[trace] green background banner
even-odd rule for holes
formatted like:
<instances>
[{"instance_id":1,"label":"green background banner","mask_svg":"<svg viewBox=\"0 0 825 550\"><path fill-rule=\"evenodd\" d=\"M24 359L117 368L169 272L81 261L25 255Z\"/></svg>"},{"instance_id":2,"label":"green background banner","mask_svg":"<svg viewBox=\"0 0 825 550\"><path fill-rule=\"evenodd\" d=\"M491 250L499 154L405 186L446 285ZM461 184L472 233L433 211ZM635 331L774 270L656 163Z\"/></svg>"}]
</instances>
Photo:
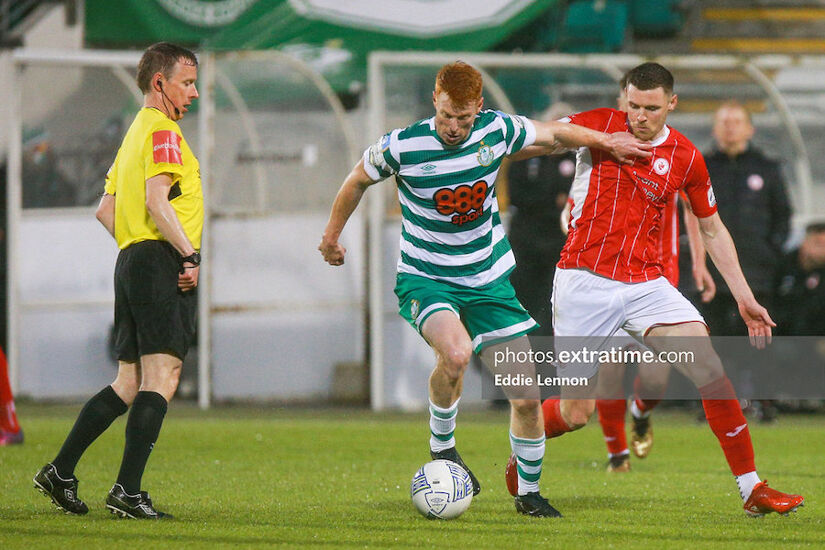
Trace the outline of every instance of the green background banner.
<instances>
[{"instance_id":1,"label":"green background banner","mask_svg":"<svg viewBox=\"0 0 825 550\"><path fill-rule=\"evenodd\" d=\"M391 50L402 49L481 51L490 49L555 5L557 0L195 0L86 0L86 40L88 45L98 47L137 47L163 40L216 49L268 49L290 44L332 45L346 49L360 58L373 49Z\"/></svg>"}]
</instances>

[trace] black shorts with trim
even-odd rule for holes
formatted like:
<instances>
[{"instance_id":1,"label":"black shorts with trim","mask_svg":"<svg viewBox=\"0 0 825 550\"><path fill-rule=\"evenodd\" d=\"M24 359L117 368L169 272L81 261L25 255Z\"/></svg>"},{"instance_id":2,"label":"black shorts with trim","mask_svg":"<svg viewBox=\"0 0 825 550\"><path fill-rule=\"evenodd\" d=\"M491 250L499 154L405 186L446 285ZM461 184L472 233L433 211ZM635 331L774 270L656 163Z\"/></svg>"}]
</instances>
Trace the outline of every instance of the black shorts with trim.
<instances>
[{"instance_id":1,"label":"black shorts with trim","mask_svg":"<svg viewBox=\"0 0 825 550\"><path fill-rule=\"evenodd\" d=\"M173 355L183 360L196 332L197 298L196 291L181 292L177 286L180 264L180 255L167 241L148 240L133 244L120 252L116 263L114 279L115 287L115 349L118 360L135 363L143 355L162 353Z\"/></svg>"}]
</instances>

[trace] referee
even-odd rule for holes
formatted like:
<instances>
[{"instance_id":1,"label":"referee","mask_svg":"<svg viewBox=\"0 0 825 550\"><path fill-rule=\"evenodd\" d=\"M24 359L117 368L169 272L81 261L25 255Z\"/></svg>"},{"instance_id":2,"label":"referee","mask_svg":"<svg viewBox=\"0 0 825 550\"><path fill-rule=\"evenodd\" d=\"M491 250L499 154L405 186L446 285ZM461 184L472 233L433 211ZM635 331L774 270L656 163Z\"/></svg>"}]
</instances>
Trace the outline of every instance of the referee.
<instances>
[{"instance_id":1,"label":"referee","mask_svg":"<svg viewBox=\"0 0 825 550\"><path fill-rule=\"evenodd\" d=\"M126 427L124 453L117 480L106 498L106 507L119 517L157 519L171 516L155 509L147 493L140 490L141 479L151 451L157 439L168 405L178 386L182 361L195 334L196 296L200 259L199 252L204 214L199 165L177 123L196 97L197 57L190 51L169 43L158 43L146 49L138 65L137 83L144 95L144 104L129 129L106 177L105 192L95 215L116 240L120 250L115 269L115 345L119 361L116 380L85 404L57 456L34 476L34 485L60 509L70 514L87 514L87 506L77 495L78 481L73 472L84 451L131 405Z\"/></svg>"}]
</instances>

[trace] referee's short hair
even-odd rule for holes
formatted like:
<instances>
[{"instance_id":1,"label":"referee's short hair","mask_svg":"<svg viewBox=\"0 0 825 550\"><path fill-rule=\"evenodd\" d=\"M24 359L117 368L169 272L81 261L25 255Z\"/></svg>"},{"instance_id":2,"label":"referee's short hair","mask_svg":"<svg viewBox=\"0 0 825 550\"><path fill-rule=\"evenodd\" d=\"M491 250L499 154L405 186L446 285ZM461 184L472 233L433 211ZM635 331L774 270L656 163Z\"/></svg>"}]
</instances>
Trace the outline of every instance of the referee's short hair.
<instances>
[{"instance_id":1,"label":"referee's short hair","mask_svg":"<svg viewBox=\"0 0 825 550\"><path fill-rule=\"evenodd\" d=\"M145 94L151 91L152 77L155 73L160 72L168 79L172 77L172 70L178 61L197 67L198 63L197 58L193 52L187 49L168 42L159 42L146 49L138 64L137 73L137 83L141 91Z\"/></svg>"},{"instance_id":2,"label":"referee's short hair","mask_svg":"<svg viewBox=\"0 0 825 550\"><path fill-rule=\"evenodd\" d=\"M811 234L816 234L820 233L825 232L825 220L819 220L809 223L806 227L806 234L810 235Z\"/></svg>"}]
</instances>

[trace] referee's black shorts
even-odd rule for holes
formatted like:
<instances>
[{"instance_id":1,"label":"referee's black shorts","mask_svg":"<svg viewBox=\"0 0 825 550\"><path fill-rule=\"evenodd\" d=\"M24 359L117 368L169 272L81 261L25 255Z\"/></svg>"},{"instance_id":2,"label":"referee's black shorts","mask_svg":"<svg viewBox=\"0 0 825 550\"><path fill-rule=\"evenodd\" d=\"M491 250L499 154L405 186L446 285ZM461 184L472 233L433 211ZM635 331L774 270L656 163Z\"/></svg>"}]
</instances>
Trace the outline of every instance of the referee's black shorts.
<instances>
[{"instance_id":1,"label":"referee's black shorts","mask_svg":"<svg viewBox=\"0 0 825 550\"><path fill-rule=\"evenodd\" d=\"M183 360L196 332L197 298L196 291L181 292L177 286L181 257L169 242L149 240L134 244L120 251L115 268L115 350L119 360L127 362L137 362L140 357L149 354L163 353L173 355Z\"/></svg>"}]
</instances>

